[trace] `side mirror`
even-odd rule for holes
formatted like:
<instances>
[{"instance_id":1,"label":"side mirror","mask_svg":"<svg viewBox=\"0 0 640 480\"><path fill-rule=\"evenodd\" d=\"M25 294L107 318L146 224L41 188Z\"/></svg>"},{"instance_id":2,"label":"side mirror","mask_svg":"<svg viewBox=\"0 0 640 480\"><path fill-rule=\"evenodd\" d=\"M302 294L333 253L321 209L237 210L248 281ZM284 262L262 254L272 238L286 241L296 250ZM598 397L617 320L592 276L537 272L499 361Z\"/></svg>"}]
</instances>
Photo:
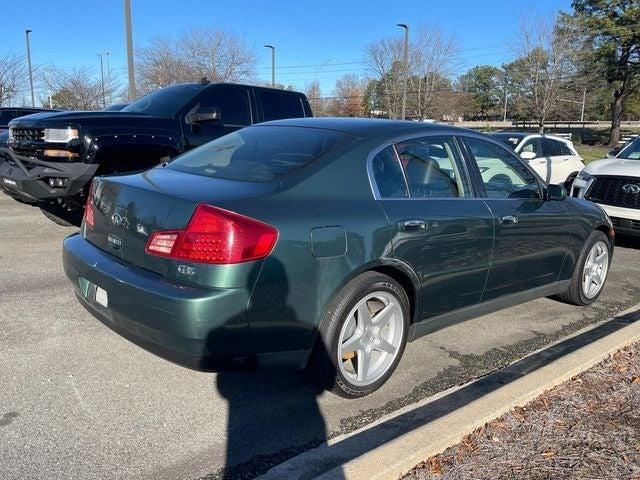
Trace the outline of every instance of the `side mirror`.
<instances>
[{"instance_id":1,"label":"side mirror","mask_svg":"<svg viewBox=\"0 0 640 480\"><path fill-rule=\"evenodd\" d=\"M188 123L192 124L196 124L221 120L221 110L217 107L202 107L195 112L190 114L188 118Z\"/></svg>"},{"instance_id":2,"label":"side mirror","mask_svg":"<svg viewBox=\"0 0 640 480\"><path fill-rule=\"evenodd\" d=\"M619 148L614 148L607 153L607 157L609 158L613 158L619 153L621 149Z\"/></svg>"},{"instance_id":3,"label":"side mirror","mask_svg":"<svg viewBox=\"0 0 640 480\"><path fill-rule=\"evenodd\" d=\"M525 160L532 160L536 158L536 153L531 151L524 151L520 153L520 157Z\"/></svg>"},{"instance_id":4,"label":"side mirror","mask_svg":"<svg viewBox=\"0 0 640 480\"><path fill-rule=\"evenodd\" d=\"M547 200L564 201L567 197L567 191L565 187L561 185L551 184L547 186L545 196Z\"/></svg>"}]
</instances>

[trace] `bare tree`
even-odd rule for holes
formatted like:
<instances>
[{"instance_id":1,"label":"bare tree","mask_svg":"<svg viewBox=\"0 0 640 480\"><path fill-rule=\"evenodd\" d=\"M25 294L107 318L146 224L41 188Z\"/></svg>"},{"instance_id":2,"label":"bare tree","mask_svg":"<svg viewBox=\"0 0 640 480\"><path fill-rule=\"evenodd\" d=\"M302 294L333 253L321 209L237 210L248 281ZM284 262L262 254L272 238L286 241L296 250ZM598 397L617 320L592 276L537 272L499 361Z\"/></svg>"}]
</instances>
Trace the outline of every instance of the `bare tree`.
<instances>
[{"instance_id":1,"label":"bare tree","mask_svg":"<svg viewBox=\"0 0 640 480\"><path fill-rule=\"evenodd\" d=\"M437 28L420 26L412 36L409 47L408 58L408 97L407 101L408 117L424 118L430 115L435 95L443 88L443 79L448 79L457 65L458 49L456 42ZM366 46L364 50L368 73L377 81L375 92L379 102L390 118L397 118L401 110L403 70L403 40L399 37L378 40Z\"/></svg>"},{"instance_id":2,"label":"bare tree","mask_svg":"<svg viewBox=\"0 0 640 480\"><path fill-rule=\"evenodd\" d=\"M71 110L99 110L103 107L101 79L94 70L86 67L63 69L51 66L42 68L40 75L41 88L49 93L51 101L53 107ZM111 96L117 93L118 85L112 76L105 79L105 96Z\"/></svg>"},{"instance_id":3,"label":"bare tree","mask_svg":"<svg viewBox=\"0 0 640 480\"><path fill-rule=\"evenodd\" d=\"M307 97L311 106L314 116L327 116L327 108L326 99L322 98L322 94L319 82L315 80L306 86L304 90L305 94Z\"/></svg>"},{"instance_id":4,"label":"bare tree","mask_svg":"<svg viewBox=\"0 0 640 480\"><path fill-rule=\"evenodd\" d=\"M222 82L247 81L254 78L257 59L256 53L241 36L226 30L203 27L194 27L180 33L177 38L166 35L154 38L149 45L138 49L136 66L139 83L143 91L149 91L179 82L197 81L204 77L212 81Z\"/></svg>"},{"instance_id":5,"label":"bare tree","mask_svg":"<svg viewBox=\"0 0 640 480\"><path fill-rule=\"evenodd\" d=\"M335 116L358 117L364 116L366 112L364 97L367 81L353 74L349 74L343 76L336 81L334 92L334 98L330 108L330 114Z\"/></svg>"},{"instance_id":6,"label":"bare tree","mask_svg":"<svg viewBox=\"0 0 640 480\"><path fill-rule=\"evenodd\" d=\"M165 35L153 38L148 46L139 49L136 53L136 74L138 77L138 86L142 92L147 92L173 84L187 81L188 74L185 68L185 63L177 49L175 43L171 37Z\"/></svg>"},{"instance_id":7,"label":"bare tree","mask_svg":"<svg viewBox=\"0 0 640 480\"><path fill-rule=\"evenodd\" d=\"M550 21L541 18L535 19L528 17L521 21L519 42L513 47L519 58L505 66L510 83L509 87L514 94L514 102L517 109L525 115L532 116L538 121L540 132L544 132L544 123L559 107L559 100L565 88L570 84L575 72L575 67L579 51L576 47L579 43L576 39L577 32L567 26L559 27L556 19Z\"/></svg>"},{"instance_id":8,"label":"bare tree","mask_svg":"<svg viewBox=\"0 0 640 480\"><path fill-rule=\"evenodd\" d=\"M23 56L11 53L9 53L0 58L0 107L16 98L20 94L27 90L28 78L26 62Z\"/></svg>"}]
</instances>

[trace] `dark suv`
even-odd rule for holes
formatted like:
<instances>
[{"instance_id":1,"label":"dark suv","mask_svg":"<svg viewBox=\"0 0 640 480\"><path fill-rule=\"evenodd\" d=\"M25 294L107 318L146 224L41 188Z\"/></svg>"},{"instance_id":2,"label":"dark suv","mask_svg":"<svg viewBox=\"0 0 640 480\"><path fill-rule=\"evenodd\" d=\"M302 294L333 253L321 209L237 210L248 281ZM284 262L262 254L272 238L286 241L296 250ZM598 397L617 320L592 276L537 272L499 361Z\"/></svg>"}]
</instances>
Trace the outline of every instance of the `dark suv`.
<instances>
[{"instance_id":1,"label":"dark suv","mask_svg":"<svg viewBox=\"0 0 640 480\"><path fill-rule=\"evenodd\" d=\"M302 93L238 84L219 84L203 81L199 83L178 84L161 89L138 99L119 111L41 113L14 120L10 124L9 149L4 151L8 159L0 165L0 188L18 200L39 206L45 215L57 223L64 225L79 225L90 181L94 176L144 170L169 160L186 151L246 126L264 121L288 118L313 116L307 99Z\"/></svg>"}]
</instances>

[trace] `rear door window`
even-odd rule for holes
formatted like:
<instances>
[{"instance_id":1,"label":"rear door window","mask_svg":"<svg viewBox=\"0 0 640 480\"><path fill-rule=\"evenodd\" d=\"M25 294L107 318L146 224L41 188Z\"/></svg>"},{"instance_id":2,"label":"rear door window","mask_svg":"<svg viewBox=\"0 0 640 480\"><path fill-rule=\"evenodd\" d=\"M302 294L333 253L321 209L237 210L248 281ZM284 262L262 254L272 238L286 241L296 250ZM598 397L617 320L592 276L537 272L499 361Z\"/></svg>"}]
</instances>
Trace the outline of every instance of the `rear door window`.
<instances>
[{"instance_id":1,"label":"rear door window","mask_svg":"<svg viewBox=\"0 0 640 480\"><path fill-rule=\"evenodd\" d=\"M572 156L573 154L567 145L563 142L547 138L541 139L543 151L545 157L564 156Z\"/></svg>"},{"instance_id":2,"label":"rear door window","mask_svg":"<svg viewBox=\"0 0 640 480\"><path fill-rule=\"evenodd\" d=\"M401 167L393 147L389 146L381 151L373 158L371 166L374 179L378 192L379 198L404 198L408 197L407 188Z\"/></svg>"},{"instance_id":3,"label":"rear door window","mask_svg":"<svg viewBox=\"0 0 640 480\"><path fill-rule=\"evenodd\" d=\"M526 141L520 150L520 153L525 152L532 152L536 154L535 158L539 158L543 157L542 151L539 139L535 138Z\"/></svg>"},{"instance_id":4,"label":"rear door window","mask_svg":"<svg viewBox=\"0 0 640 480\"><path fill-rule=\"evenodd\" d=\"M405 172L411 198L450 198L471 196L471 187L453 137L438 136L408 140L396 144L396 149Z\"/></svg>"},{"instance_id":5,"label":"rear door window","mask_svg":"<svg viewBox=\"0 0 640 480\"><path fill-rule=\"evenodd\" d=\"M276 91L258 90L257 92L262 105L264 121L292 118L296 118L305 117L303 106L301 99L296 95Z\"/></svg>"},{"instance_id":6,"label":"rear door window","mask_svg":"<svg viewBox=\"0 0 640 480\"><path fill-rule=\"evenodd\" d=\"M283 126L264 126L245 128L224 136L179 156L166 167L189 173L224 179L265 182L279 179L307 165L325 153L339 145L350 142L354 138L346 133L323 129Z\"/></svg>"}]
</instances>

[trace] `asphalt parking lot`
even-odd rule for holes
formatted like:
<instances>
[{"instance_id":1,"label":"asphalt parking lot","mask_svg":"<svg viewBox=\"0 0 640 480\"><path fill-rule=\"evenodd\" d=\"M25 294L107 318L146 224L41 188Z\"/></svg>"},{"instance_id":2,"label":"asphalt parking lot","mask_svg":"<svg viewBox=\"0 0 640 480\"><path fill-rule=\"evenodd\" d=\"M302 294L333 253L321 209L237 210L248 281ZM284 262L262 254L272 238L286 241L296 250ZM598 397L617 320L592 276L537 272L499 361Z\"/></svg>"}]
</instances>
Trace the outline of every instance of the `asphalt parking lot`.
<instances>
[{"instance_id":1,"label":"asphalt parking lot","mask_svg":"<svg viewBox=\"0 0 640 480\"><path fill-rule=\"evenodd\" d=\"M592 307L580 308L542 299L448 328L410 344L394 377L380 390L365 399L350 401L311 389L301 375L267 373L216 375L190 371L155 357L111 332L77 304L61 267L61 240L73 231L50 223L39 211L0 194L0 446L0 478L84 479L88 478L207 479L221 478L226 464L228 478L249 478L338 434L348 432L439 391L487 373L590 324L596 323L640 301L640 247L628 242L616 249L609 280L601 299Z\"/></svg>"}]
</instances>

